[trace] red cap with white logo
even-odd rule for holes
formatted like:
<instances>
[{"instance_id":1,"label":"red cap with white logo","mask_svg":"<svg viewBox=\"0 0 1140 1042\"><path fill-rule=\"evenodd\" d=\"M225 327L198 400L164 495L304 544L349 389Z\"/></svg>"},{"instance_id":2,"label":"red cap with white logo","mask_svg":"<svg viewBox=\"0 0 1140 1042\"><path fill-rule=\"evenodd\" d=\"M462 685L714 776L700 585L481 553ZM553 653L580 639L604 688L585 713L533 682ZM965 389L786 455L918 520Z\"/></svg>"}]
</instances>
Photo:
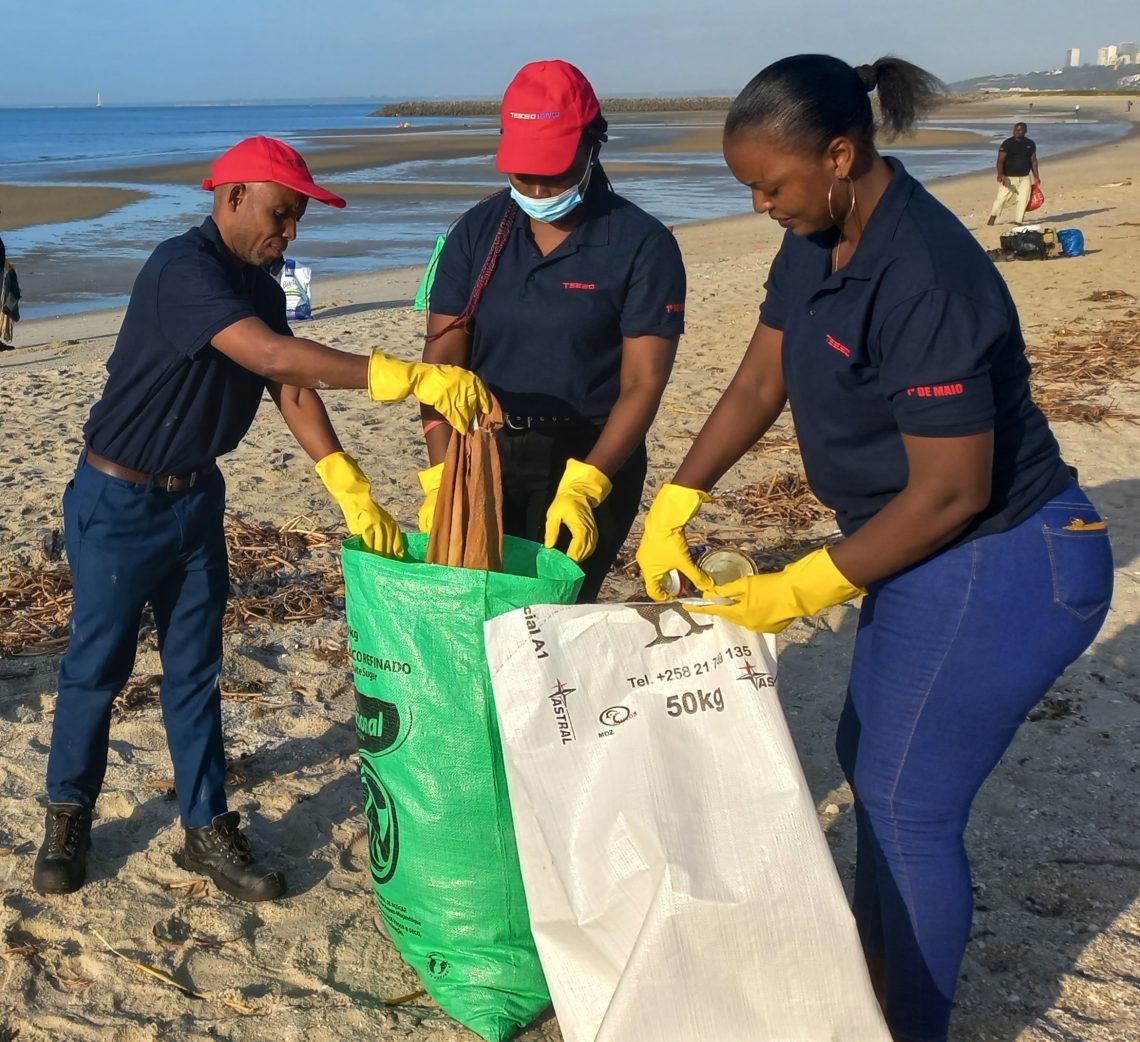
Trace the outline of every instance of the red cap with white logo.
<instances>
[{"instance_id":1,"label":"red cap with white logo","mask_svg":"<svg viewBox=\"0 0 1140 1042\"><path fill-rule=\"evenodd\" d=\"M202 181L202 189L211 190L218 185L234 183L273 182L287 187L327 205L342 208L346 205L345 199L315 184L305 161L298 151L279 140L263 136L257 136L243 140L215 159L211 167L210 176Z\"/></svg>"},{"instance_id":2,"label":"red cap with white logo","mask_svg":"<svg viewBox=\"0 0 1140 1042\"><path fill-rule=\"evenodd\" d=\"M496 167L500 172L552 176L565 172L572 166L583 130L600 114L600 106L591 84L576 67L564 61L553 60L530 63L522 68L507 87L501 106L501 138L496 158Z\"/></svg>"}]
</instances>

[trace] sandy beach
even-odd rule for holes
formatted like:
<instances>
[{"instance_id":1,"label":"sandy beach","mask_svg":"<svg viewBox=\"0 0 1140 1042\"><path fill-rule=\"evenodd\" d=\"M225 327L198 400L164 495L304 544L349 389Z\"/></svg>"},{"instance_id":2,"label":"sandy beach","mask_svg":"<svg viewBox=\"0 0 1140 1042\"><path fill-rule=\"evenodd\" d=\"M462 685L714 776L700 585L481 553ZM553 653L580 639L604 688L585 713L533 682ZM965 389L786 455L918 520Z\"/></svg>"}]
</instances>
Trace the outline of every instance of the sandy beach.
<instances>
[{"instance_id":1,"label":"sandy beach","mask_svg":"<svg viewBox=\"0 0 1140 1042\"><path fill-rule=\"evenodd\" d=\"M40 653L0 657L0 930L0 1040L301 1042L339 1042L352 1037L468 1042L477 1038L439 1011L395 952L375 911L355 757L352 678L346 659L343 614L333 595L319 617L270 622L247 614L228 632L222 682L233 809L241 811L258 851L274 851L291 884L284 901L247 907L193 881L170 861L182 838L153 678L160 669L153 636L144 634L131 690L112 726L110 768L94 827L88 884L75 895L49 899L30 889L32 865L42 834L43 784L60 647L44 634ZM1055 421L1062 450L1113 530L1117 581L1114 605L1096 645L1062 677L979 795L968 839L975 869L976 919L960 986L952 1037L958 1042L1128 1042L1140 1037L1140 693L1140 387L1133 376L1075 390L1088 422ZM57 571L62 491L81 447L81 427L100 390L121 311L20 323L18 351L0 354L0 588ZM1037 223L1081 228L1088 252L1081 258L1001 263L1040 374L1061 347L1109 345L1124 358L1140 349L1137 231L1140 226L1140 133L1111 145L1039 163L1047 201ZM761 287L782 235L776 223L751 215L676 228L688 270L687 332L649 444L650 470L644 505L673 471L732 373L753 329ZM789 628L780 639L780 694L841 878L851 886L856 825L832 746L854 634L856 610L844 606ZM273 407L267 403L241 447L223 461L231 514L241 525L337 532L341 516ZM410 309L419 270L316 281L317 317L295 331L343 349L418 357L423 318ZM373 479L376 498L408 528L414 527L424 450L414 405L374 405L358 392L324 395L343 442ZM746 546L773 563L835 530L827 517L790 531L748 524L740 506L749 492L800 466L787 419L727 475L690 535ZM995 180L987 171L928 184L989 249L1011 225L986 226ZM284 569L303 585L336 572L336 542L328 538ZM1023 118L1026 101L998 96L967 105L978 116ZM312 162L321 172L368 166L347 142ZM489 135L469 134L428 146L455 155L494 147ZM1081 98L1081 115L1124 118L1124 100ZM419 138L392 135L359 147L412 156ZM621 601L639 595L631 573L610 578L603 598ZM557 1022L550 1014L520 1037L526 1042L560 1042ZM1036 113L1072 111L1067 98L1037 99ZM137 962L159 970L180 988L138 969Z\"/></svg>"},{"instance_id":2,"label":"sandy beach","mask_svg":"<svg viewBox=\"0 0 1140 1042\"><path fill-rule=\"evenodd\" d=\"M144 197L144 193L127 189L91 186L3 185L3 211L0 215L0 232L12 229L46 223L79 220L100 216Z\"/></svg>"}]
</instances>

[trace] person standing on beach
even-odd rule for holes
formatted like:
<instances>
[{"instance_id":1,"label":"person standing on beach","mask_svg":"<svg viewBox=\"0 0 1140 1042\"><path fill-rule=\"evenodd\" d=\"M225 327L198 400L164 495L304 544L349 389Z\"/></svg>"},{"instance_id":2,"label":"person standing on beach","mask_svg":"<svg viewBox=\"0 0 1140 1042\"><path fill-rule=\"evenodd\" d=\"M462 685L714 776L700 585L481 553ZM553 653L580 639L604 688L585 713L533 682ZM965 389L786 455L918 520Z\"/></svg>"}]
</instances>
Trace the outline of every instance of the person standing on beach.
<instances>
[{"instance_id":1,"label":"person standing on beach","mask_svg":"<svg viewBox=\"0 0 1140 1042\"><path fill-rule=\"evenodd\" d=\"M577 68L563 61L539 61L524 66L507 87L501 106L501 137L495 162L510 186L464 213L445 241L431 291L424 360L469 366L484 379L505 410L505 425L497 437L501 460L505 534L564 547L586 572L578 600L593 602L637 515L647 467L645 438L669 378L683 325L686 284L680 251L671 233L660 222L615 193L598 159L608 128L591 84ZM421 531L430 528L449 437L434 411L421 411L431 465L419 475L426 495L419 516Z\"/></svg>"},{"instance_id":2,"label":"person standing on beach","mask_svg":"<svg viewBox=\"0 0 1140 1042\"><path fill-rule=\"evenodd\" d=\"M13 323L19 320L19 302L21 294L15 268L7 262L6 249L2 237L0 237L0 351L11 350L15 348L11 342L13 338Z\"/></svg>"},{"instance_id":3,"label":"person standing on beach","mask_svg":"<svg viewBox=\"0 0 1140 1042\"><path fill-rule=\"evenodd\" d=\"M46 836L35 861L33 885L41 894L69 893L84 885L92 813L105 776L112 705L133 669L141 613L148 602L153 609L163 670L161 701L186 841L175 859L182 868L208 876L225 893L250 902L275 898L286 890L282 875L255 865L237 813L227 810L219 677L222 661L222 624L228 593L228 561L223 525L226 487L215 458L233 450L246 434L267 391L344 514L348 529L377 553L400 556L404 550L399 527L371 498L369 481L342 448L315 388L366 388L374 401L397 401L414 394L464 432L489 402L485 388L466 370L342 352L292 335L285 319L285 294L265 268L282 259L311 198L341 208L345 200L315 184L301 155L280 141L259 136L240 142L217 159L202 187L213 192L213 213L199 226L158 246L140 271L108 367L108 379L84 429L85 447L63 498L65 546L75 589L68 644L61 666L47 777Z\"/></svg>"},{"instance_id":4,"label":"person standing on beach","mask_svg":"<svg viewBox=\"0 0 1140 1042\"><path fill-rule=\"evenodd\" d=\"M15 267L5 256L0 261L0 351L13 350L15 345L11 342L14 338L13 325L20 320L19 304L21 297L21 291ZM0 256L5 253L0 247Z\"/></svg>"},{"instance_id":5,"label":"person standing on beach","mask_svg":"<svg viewBox=\"0 0 1140 1042\"><path fill-rule=\"evenodd\" d=\"M854 653L835 746L853 792L858 841L853 908L869 968L893 1035L900 1042L944 1042L972 916L971 874L964 838L972 800L1030 710L1095 637L1108 611L1114 576L1107 527L1066 466L1045 417L1033 401L1018 314L1007 287L976 239L895 160L877 152L869 92L877 89L883 122L893 136L907 129L938 93L938 80L907 62L889 57L855 69L835 57L799 54L766 67L735 98L725 123L725 163L752 194L753 207L787 229L769 273L758 323L740 366L675 475L652 502L636 556L650 597L664 601L663 577L676 568L715 603L687 607L763 632L778 633L793 620L863 596ZM768 430L789 401L807 477L816 495L835 511L843 538L771 573L718 586L691 561L684 530L718 481Z\"/></svg>"},{"instance_id":6,"label":"person standing on beach","mask_svg":"<svg viewBox=\"0 0 1140 1042\"><path fill-rule=\"evenodd\" d=\"M1015 224L1022 224L1030 199L1032 186L1040 184L1036 144L1027 135L1027 123L1019 122L1014 125L1011 137L1006 139L999 148L996 165L996 176L999 185L987 224L993 226L1006 205L1015 202Z\"/></svg>"}]
</instances>

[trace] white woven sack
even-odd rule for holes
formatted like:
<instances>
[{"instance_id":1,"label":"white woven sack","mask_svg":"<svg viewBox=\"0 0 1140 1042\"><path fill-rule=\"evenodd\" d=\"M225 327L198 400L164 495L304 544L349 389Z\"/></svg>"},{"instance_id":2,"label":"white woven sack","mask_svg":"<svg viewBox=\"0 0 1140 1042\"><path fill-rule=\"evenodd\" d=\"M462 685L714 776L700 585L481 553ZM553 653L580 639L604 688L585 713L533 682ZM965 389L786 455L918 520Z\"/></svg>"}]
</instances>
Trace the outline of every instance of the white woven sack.
<instances>
[{"instance_id":1,"label":"white woven sack","mask_svg":"<svg viewBox=\"0 0 1140 1042\"><path fill-rule=\"evenodd\" d=\"M676 603L525 608L487 622L486 637L518 847L534 935L565 1042L890 1042L864 967L856 930L778 701L774 641L713 617L687 614Z\"/></svg>"}]
</instances>

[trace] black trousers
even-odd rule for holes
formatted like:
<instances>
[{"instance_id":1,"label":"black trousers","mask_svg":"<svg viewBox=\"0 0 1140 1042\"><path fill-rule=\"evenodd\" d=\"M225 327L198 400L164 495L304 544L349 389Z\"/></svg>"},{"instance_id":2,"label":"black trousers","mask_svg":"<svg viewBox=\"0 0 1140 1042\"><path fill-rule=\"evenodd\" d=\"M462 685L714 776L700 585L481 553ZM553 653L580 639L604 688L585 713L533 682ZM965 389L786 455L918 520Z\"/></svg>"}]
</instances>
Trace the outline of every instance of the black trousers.
<instances>
[{"instance_id":1,"label":"black trousers","mask_svg":"<svg viewBox=\"0 0 1140 1042\"><path fill-rule=\"evenodd\" d=\"M570 457L583 461L596 443L601 427L584 426L561 430L535 429L521 431L504 428L498 434L503 490L504 533L542 543L545 537L546 515ZM647 469L646 449L643 442L612 478L612 491L594 512L599 536L596 551L581 564L585 577L578 599L579 604L594 601L630 530L638 512ZM569 543L569 533L563 529L556 547L564 551Z\"/></svg>"}]
</instances>

